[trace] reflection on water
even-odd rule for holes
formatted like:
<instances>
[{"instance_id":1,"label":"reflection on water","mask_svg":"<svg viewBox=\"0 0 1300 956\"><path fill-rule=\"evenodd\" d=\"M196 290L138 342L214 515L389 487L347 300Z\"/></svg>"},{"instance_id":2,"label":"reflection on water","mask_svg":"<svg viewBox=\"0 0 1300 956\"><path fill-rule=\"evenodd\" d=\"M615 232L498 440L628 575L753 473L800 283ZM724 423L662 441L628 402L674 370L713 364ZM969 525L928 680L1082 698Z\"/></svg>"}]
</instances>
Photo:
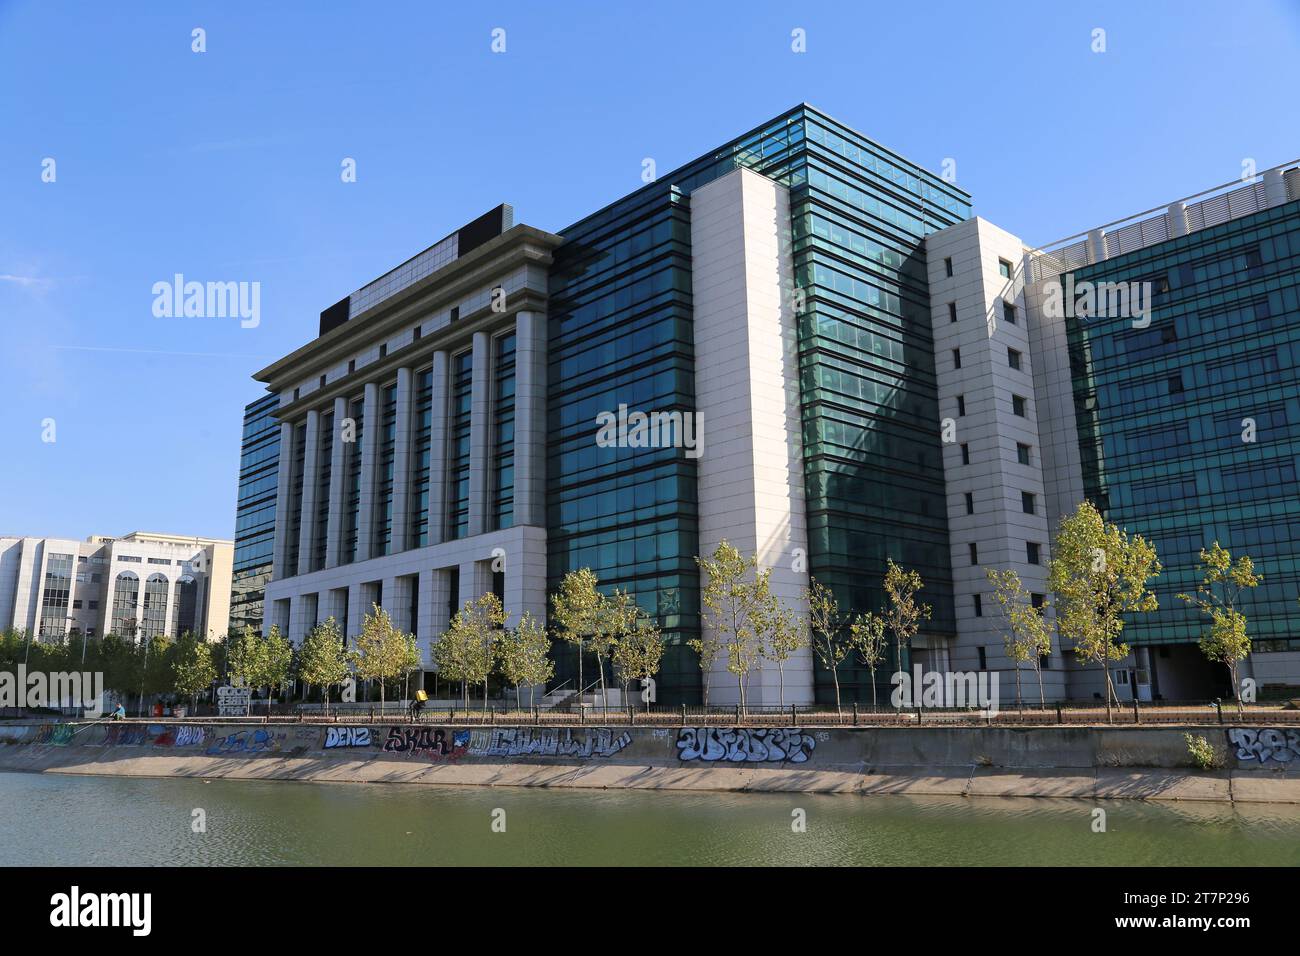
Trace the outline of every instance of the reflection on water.
<instances>
[{"instance_id":1,"label":"reflection on water","mask_svg":"<svg viewBox=\"0 0 1300 956\"><path fill-rule=\"evenodd\" d=\"M1300 806L1028 799L562 790L151 779L0 773L0 865L244 865L573 864L606 865L776 864L937 865L1300 865ZM1106 809L1107 833L1092 832L1094 805ZM196 807L206 812L207 833L195 834L190 827ZM807 832L791 832L794 809L806 811ZM493 811L505 810L505 833L492 832Z\"/></svg>"}]
</instances>

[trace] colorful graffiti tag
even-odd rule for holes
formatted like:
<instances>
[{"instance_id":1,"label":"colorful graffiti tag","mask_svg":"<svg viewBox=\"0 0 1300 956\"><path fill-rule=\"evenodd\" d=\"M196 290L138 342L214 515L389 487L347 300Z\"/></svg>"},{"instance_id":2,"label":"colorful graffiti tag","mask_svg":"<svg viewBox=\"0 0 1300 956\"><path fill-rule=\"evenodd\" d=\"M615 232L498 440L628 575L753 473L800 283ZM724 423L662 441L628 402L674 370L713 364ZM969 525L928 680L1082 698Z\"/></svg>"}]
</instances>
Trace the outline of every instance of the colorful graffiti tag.
<instances>
[{"instance_id":1,"label":"colorful graffiti tag","mask_svg":"<svg viewBox=\"0 0 1300 956\"><path fill-rule=\"evenodd\" d=\"M468 730L451 731L440 728L395 727L390 727L382 746L383 752L425 757L432 760L448 759L453 761L464 755L468 750L470 735Z\"/></svg>"},{"instance_id":2,"label":"colorful graffiti tag","mask_svg":"<svg viewBox=\"0 0 1300 956\"><path fill-rule=\"evenodd\" d=\"M278 751L284 736L283 732L278 734L262 729L238 731L217 739L205 752L209 755L221 755L237 753L265 753Z\"/></svg>"},{"instance_id":3,"label":"colorful graffiti tag","mask_svg":"<svg viewBox=\"0 0 1300 956\"><path fill-rule=\"evenodd\" d=\"M813 737L796 729L709 728L683 728L679 731L676 745L682 761L775 762L803 763L809 760L817 742Z\"/></svg>"},{"instance_id":4,"label":"colorful graffiti tag","mask_svg":"<svg viewBox=\"0 0 1300 956\"><path fill-rule=\"evenodd\" d=\"M1229 746L1236 748L1235 755L1238 761L1247 762L1286 764L1300 760L1300 730L1271 728L1259 729L1238 728L1226 731Z\"/></svg>"},{"instance_id":5,"label":"colorful graffiti tag","mask_svg":"<svg viewBox=\"0 0 1300 956\"><path fill-rule=\"evenodd\" d=\"M46 724L37 728L34 738L31 742L38 745L65 746L71 741L76 731L71 724Z\"/></svg>"},{"instance_id":6,"label":"colorful graffiti tag","mask_svg":"<svg viewBox=\"0 0 1300 956\"><path fill-rule=\"evenodd\" d=\"M329 727L326 731L324 749L366 747L371 746L371 736L369 728L359 727Z\"/></svg>"},{"instance_id":7,"label":"colorful graffiti tag","mask_svg":"<svg viewBox=\"0 0 1300 956\"><path fill-rule=\"evenodd\" d=\"M616 733L612 730L600 728L578 732L568 729L495 728L490 730L472 732L469 748L470 753L477 756L551 756L587 758L613 756L628 746L632 739L627 732Z\"/></svg>"}]
</instances>

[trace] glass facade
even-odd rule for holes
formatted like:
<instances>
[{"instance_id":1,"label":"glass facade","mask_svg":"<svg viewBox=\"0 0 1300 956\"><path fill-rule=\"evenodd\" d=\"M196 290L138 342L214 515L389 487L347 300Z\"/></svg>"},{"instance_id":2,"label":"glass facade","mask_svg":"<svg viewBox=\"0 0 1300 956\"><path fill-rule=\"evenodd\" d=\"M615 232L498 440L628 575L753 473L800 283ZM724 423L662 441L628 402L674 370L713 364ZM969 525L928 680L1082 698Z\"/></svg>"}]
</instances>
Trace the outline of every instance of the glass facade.
<instances>
[{"instance_id":1,"label":"glass facade","mask_svg":"<svg viewBox=\"0 0 1300 956\"><path fill-rule=\"evenodd\" d=\"M261 631L263 621L265 588L272 575L280 444L280 425L273 414L278 404L278 396L268 395L246 406L243 426L232 574L229 633L239 633L246 625ZM178 614L183 605L185 590L183 577L177 585ZM188 628L178 624L177 636ZM221 622L209 622L208 627L219 627Z\"/></svg>"},{"instance_id":2,"label":"glass facade","mask_svg":"<svg viewBox=\"0 0 1300 956\"><path fill-rule=\"evenodd\" d=\"M463 539L468 533L470 453L471 445L473 354L471 349L450 357L447 466L447 507L445 540Z\"/></svg>"},{"instance_id":3,"label":"glass facade","mask_svg":"<svg viewBox=\"0 0 1300 956\"><path fill-rule=\"evenodd\" d=\"M496 337L493 341L494 366L493 377L493 403L490 518L489 531L512 527L513 521L516 335L512 332Z\"/></svg>"},{"instance_id":4,"label":"glass facade","mask_svg":"<svg viewBox=\"0 0 1300 956\"><path fill-rule=\"evenodd\" d=\"M345 442L344 466L346 475L344 493L343 527L340 554L340 564L353 563L357 558L358 526L360 511L361 447L364 422L364 396L358 396L350 401L350 415L354 427L351 441Z\"/></svg>"},{"instance_id":5,"label":"glass facade","mask_svg":"<svg viewBox=\"0 0 1300 956\"><path fill-rule=\"evenodd\" d=\"M175 583L173 598L173 622L171 632L173 637L178 638L188 632L193 633L195 629L198 594L198 584L192 576L184 575Z\"/></svg>"},{"instance_id":6,"label":"glass facade","mask_svg":"<svg viewBox=\"0 0 1300 956\"><path fill-rule=\"evenodd\" d=\"M396 384L392 383L380 389L380 410L375 493L374 534L371 557L376 557L389 553L392 541L392 531L397 390Z\"/></svg>"},{"instance_id":7,"label":"glass facade","mask_svg":"<svg viewBox=\"0 0 1300 956\"><path fill-rule=\"evenodd\" d=\"M312 570L322 569L325 565L327 545L327 533L329 514L329 495L333 445L335 428L333 411L320 414L317 451L316 513L314 517L313 542L313 552L310 566Z\"/></svg>"},{"instance_id":8,"label":"glass facade","mask_svg":"<svg viewBox=\"0 0 1300 956\"><path fill-rule=\"evenodd\" d=\"M136 611L139 594L139 577L132 572L120 572L115 582L111 621L109 632L122 637L130 637L135 635L138 624Z\"/></svg>"},{"instance_id":9,"label":"glass facade","mask_svg":"<svg viewBox=\"0 0 1300 956\"><path fill-rule=\"evenodd\" d=\"M293 447L290 463L289 494L288 498L289 516L286 545L286 557L285 566L287 575L296 574L299 564L301 524L303 519L302 510L305 459L306 427L305 423L300 423L293 427Z\"/></svg>"},{"instance_id":10,"label":"glass facade","mask_svg":"<svg viewBox=\"0 0 1300 956\"><path fill-rule=\"evenodd\" d=\"M70 554L52 553L47 557L41 604L41 614L38 633L41 637L63 637L67 634L69 603L74 556Z\"/></svg>"},{"instance_id":11,"label":"glass facade","mask_svg":"<svg viewBox=\"0 0 1300 956\"><path fill-rule=\"evenodd\" d=\"M432 368L416 372L414 377L413 442L411 461L409 530L408 539L412 547L423 547L429 544L428 523L429 485L431 458L432 392Z\"/></svg>"},{"instance_id":12,"label":"glass facade","mask_svg":"<svg viewBox=\"0 0 1300 956\"><path fill-rule=\"evenodd\" d=\"M1123 638L1137 644L1167 645L1197 641L1205 627L1202 617L1175 595L1195 591L1199 550L1217 540L1236 556L1249 555L1264 578L1261 587L1242 593L1249 634L1271 650L1300 649L1300 607L1294 599L1300 584L1300 488L1296 481L1300 447L1300 202L1291 202L1074 270L1074 282L1151 282L1150 326L1138 328L1131 317L1066 319L1074 402L1080 442L1085 493L1112 521L1151 540L1165 569L1154 585L1160 610L1131 618Z\"/></svg>"},{"instance_id":13,"label":"glass facade","mask_svg":"<svg viewBox=\"0 0 1300 956\"><path fill-rule=\"evenodd\" d=\"M141 626L142 636L146 639L151 639L162 635L166 628L169 587L168 579L163 574L153 574L146 579Z\"/></svg>"},{"instance_id":14,"label":"glass facade","mask_svg":"<svg viewBox=\"0 0 1300 956\"><path fill-rule=\"evenodd\" d=\"M702 683L698 662L684 643L699 632L696 468L683 449L597 448L593 437L597 413L619 408L686 412L694 409L689 195L696 187L745 166L790 187L795 278L807 298L798 330L811 572L833 588L844 610L878 609L887 556L919 570L935 612L930 634L955 634L923 236L969 217L966 194L803 105L560 232L566 241L556 252L550 278L548 409L548 587L553 590L568 570L591 566L605 587L628 588L647 612L656 615L668 641L657 688L661 703L698 702ZM871 698L865 675L846 665L840 674L847 700ZM557 650L557 682L577 674L572 651ZM831 677L817 672L818 700L830 700Z\"/></svg>"}]
</instances>

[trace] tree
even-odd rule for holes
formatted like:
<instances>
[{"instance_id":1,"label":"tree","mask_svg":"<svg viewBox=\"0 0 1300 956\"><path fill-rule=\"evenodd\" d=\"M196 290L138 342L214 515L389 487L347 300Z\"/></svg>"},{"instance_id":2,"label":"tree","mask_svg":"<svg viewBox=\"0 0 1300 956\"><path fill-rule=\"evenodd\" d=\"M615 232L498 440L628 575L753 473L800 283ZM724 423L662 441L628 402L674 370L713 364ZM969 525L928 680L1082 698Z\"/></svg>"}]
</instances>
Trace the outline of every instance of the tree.
<instances>
[{"instance_id":1,"label":"tree","mask_svg":"<svg viewBox=\"0 0 1300 956\"><path fill-rule=\"evenodd\" d=\"M232 641L228 643L227 652L228 675L232 684L251 688L262 686L262 680L267 668L266 659L267 651L266 644L250 625L245 625L243 631Z\"/></svg>"},{"instance_id":2,"label":"tree","mask_svg":"<svg viewBox=\"0 0 1300 956\"><path fill-rule=\"evenodd\" d=\"M142 672L142 658L133 640L111 633L105 635L101 643L101 654L104 670L106 687L113 691L118 700L125 706L131 692L141 684Z\"/></svg>"},{"instance_id":3,"label":"tree","mask_svg":"<svg viewBox=\"0 0 1300 956\"><path fill-rule=\"evenodd\" d=\"M841 693L837 669L853 649L853 645L847 632L846 623L831 589L811 577L805 594L809 609L808 625L813 649L823 666L832 674L835 690L837 712L841 712Z\"/></svg>"},{"instance_id":4,"label":"tree","mask_svg":"<svg viewBox=\"0 0 1300 956\"><path fill-rule=\"evenodd\" d=\"M261 674L259 683L267 686L267 715L271 713L271 697L274 692L283 690L290 678L294 654L293 646L280 632L277 626L273 625L265 639L265 653L263 657L264 669Z\"/></svg>"},{"instance_id":5,"label":"tree","mask_svg":"<svg viewBox=\"0 0 1300 956\"><path fill-rule=\"evenodd\" d=\"M586 642L598 631L602 597L596 587L598 578L590 568L581 568L566 574L558 590L552 597L552 620L558 637L576 645L578 660L578 687L579 701L586 688L583 682L583 656Z\"/></svg>"},{"instance_id":6,"label":"tree","mask_svg":"<svg viewBox=\"0 0 1300 956\"><path fill-rule=\"evenodd\" d=\"M1239 715L1243 712L1237 665L1249 655L1251 648L1245 615L1237 609L1237 604L1244 590L1258 587L1263 577L1255 573L1252 558L1244 555L1234 562L1229 551L1221 547L1216 539L1209 550L1201 549L1200 554L1203 575L1195 595L1179 594L1180 599L1197 607L1210 618L1210 625L1198 645L1209 660L1225 664L1228 668Z\"/></svg>"},{"instance_id":7,"label":"tree","mask_svg":"<svg viewBox=\"0 0 1300 956\"><path fill-rule=\"evenodd\" d=\"M144 640L138 651L141 657L141 688L139 712L141 716L145 715L143 701L146 695L162 694L172 689L175 682L173 666L173 641L165 635L160 634Z\"/></svg>"},{"instance_id":8,"label":"tree","mask_svg":"<svg viewBox=\"0 0 1300 956\"><path fill-rule=\"evenodd\" d=\"M632 604L633 612L627 627L623 629L612 651L612 662L622 678L623 688L626 696L627 684L632 679L650 679L659 671L664 647L662 635L657 625L637 605Z\"/></svg>"},{"instance_id":9,"label":"tree","mask_svg":"<svg viewBox=\"0 0 1300 956\"><path fill-rule=\"evenodd\" d=\"M521 687L524 683L530 685L530 706L533 702L535 685L544 685L554 675L554 665L548 655L551 643L544 626L528 612L524 612L516 626L501 632L497 645L497 653L502 676L516 687L517 705L522 710Z\"/></svg>"},{"instance_id":10,"label":"tree","mask_svg":"<svg viewBox=\"0 0 1300 956\"><path fill-rule=\"evenodd\" d=\"M745 714L748 676L764 653L758 625L769 590L770 569L759 569L755 555L746 557L724 539L709 558L695 558L707 578L701 593L705 629L712 629L725 656L727 670L737 678L741 714Z\"/></svg>"},{"instance_id":11,"label":"tree","mask_svg":"<svg viewBox=\"0 0 1300 956\"><path fill-rule=\"evenodd\" d=\"M1103 519L1091 501L1081 501L1075 512L1063 519L1053 545L1053 556L1049 566L1049 584L1056 597L1057 629L1063 640L1070 641L1078 658L1101 666L1105 676L1107 719L1111 720L1112 700L1117 701L1110 672L1110 662L1125 659L1129 648L1119 642L1125 615L1156 610L1159 602L1146 583L1162 571L1154 548L1139 535L1131 535Z\"/></svg>"},{"instance_id":12,"label":"tree","mask_svg":"<svg viewBox=\"0 0 1300 956\"><path fill-rule=\"evenodd\" d=\"M987 569L986 574L994 590L994 597L1005 625L1003 636L1005 653L1015 665L1017 707L1021 707L1022 699L1020 670L1022 664L1028 663L1036 674L1040 695L1040 706L1045 706L1041 667L1043 656L1052 653L1051 627L1043 608L1034 607L1030 596L1024 589L1018 574L1012 569Z\"/></svg>"},{"instance_id":13,"label":"tree","mask_svg":"<svg viewBox=\"0 0 1300 956\"><path fill-rule=\"evenodd\" d=\"M931 609L929 605L916 601L916 594L924 585L917 571L903 569L889 558L884 581L887 603L883 618L888 629L894 637L896 665L900 672L904 666L902 652L909 647L911 639L918 633L921 621L930 619Z\"/></svg>"},{"instance_id":14,"label":"tree","mask_svg":"<svg viewBox=\"0 0 1300 956\"><path fill-rule=\"evenodd\" d=\"M595 628L589 639L589 646L597 659L600 678L602 706L607 709L608 701L605 674L605 659L611 658L619 640L636 622L636 605L629 592L615 588L611 594L605 595L598 592L595 619Z\"/></svg>"},{"instance_id":15,"label":"tree","mask_svg":"<svg viewBox=\"0 0 1300 956\"><path fill-rule=\"evenodd\" d=\"M298 672L300 679L309 684L319 684L323 691L324 709L328 713L330 687L342 684L348 677L350 670L350 656L346 648L336 620L331 616L311 629L305 637L299 651Z\"/></svg>"},{"instance_id":16,"label":"tree","mask_svg":"<svg viewBox=\"0 0 1300 956\"><path fill-rule=\"evenodd\" d=\"M868 668L871 676L872 698L873 710L877 705L877 691L875 677L876 668L885 660L887 646L885 633L887 625L883 617L873 613L869 612L856 616L850 627L850 643L857 652L862 665Z\"/></svg>"},{"instance_id":17,"label":"tree","mask_svg":"<svg viewBox=\"0 0 1300 956\"><path fill-rule=\"evenodd\" d=\"M795 615L779 598L769 590L763 596L755 616L756 628L759 635L764 659L777 664L779 688L779 705L784 709L784 666L796 652L808 646L807 625L803 619Z\"/></svg>"},{"instance_id":18,"label":"tree","mask_svg":"<svg viewBox=\"0 0 1300 956\"><path fill-rule=\"evenodd\" d=\"M484 687L484 712L487 708L487 681L492 669L497 641L506 621L506 615L498 598L493 593L485 593L475 601L467 601L456 614L433 650L433 658L441 675L448 681L460 681L463 687L465 707L468 711L468 686L481 683Z\"/></svg>"},{"instance_id":19,"label":"tree","mask_svg":"<svg viewBox=\"0 0 1300 956\"><path fill-rule=\"evenodd\" d=\"M174 678L174 688L177 693L190 698L192 713L195 709L197 695L212 684L217 674L211 645L187 630L179 639L175 649Z\"/></svg>"},{"instance_id":20,"label":"tree","mask_svg":"<svg viewBox=\"0 0 1300 956\"><path fill-rule=\"evenodd\" d=\"M378 680L381 694L381 714L386 707L386 682L397 678L410 671L414 637L395 629L387 612L377 604L373 604L371 613L365 615L361 632L356 641L355 669L361 679ZM419 664L418 651L415 655L415 667Z\"/></svg>"}]
</instances>

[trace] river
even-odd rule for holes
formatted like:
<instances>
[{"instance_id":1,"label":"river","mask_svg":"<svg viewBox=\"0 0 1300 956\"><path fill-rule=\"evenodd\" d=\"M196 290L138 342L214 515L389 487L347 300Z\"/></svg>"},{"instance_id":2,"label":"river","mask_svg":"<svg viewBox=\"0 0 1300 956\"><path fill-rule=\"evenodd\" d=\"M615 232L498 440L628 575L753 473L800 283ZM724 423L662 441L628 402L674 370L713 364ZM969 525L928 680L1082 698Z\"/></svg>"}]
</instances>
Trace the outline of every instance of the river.
<instances>
[{"instance_id":1,"label":"river","mask_svg":"<svg viewBox=\"0 0 1300 956\"><path fill-rule=\"evenodd\" d=\"M102 777L0 772L0 865L587 865L1127 865L1300 865L1300 806L1029 799L563 790ZM1094 806L1106 811L1105 832L1095 832Z\"/></svg>"}]
</instances>

